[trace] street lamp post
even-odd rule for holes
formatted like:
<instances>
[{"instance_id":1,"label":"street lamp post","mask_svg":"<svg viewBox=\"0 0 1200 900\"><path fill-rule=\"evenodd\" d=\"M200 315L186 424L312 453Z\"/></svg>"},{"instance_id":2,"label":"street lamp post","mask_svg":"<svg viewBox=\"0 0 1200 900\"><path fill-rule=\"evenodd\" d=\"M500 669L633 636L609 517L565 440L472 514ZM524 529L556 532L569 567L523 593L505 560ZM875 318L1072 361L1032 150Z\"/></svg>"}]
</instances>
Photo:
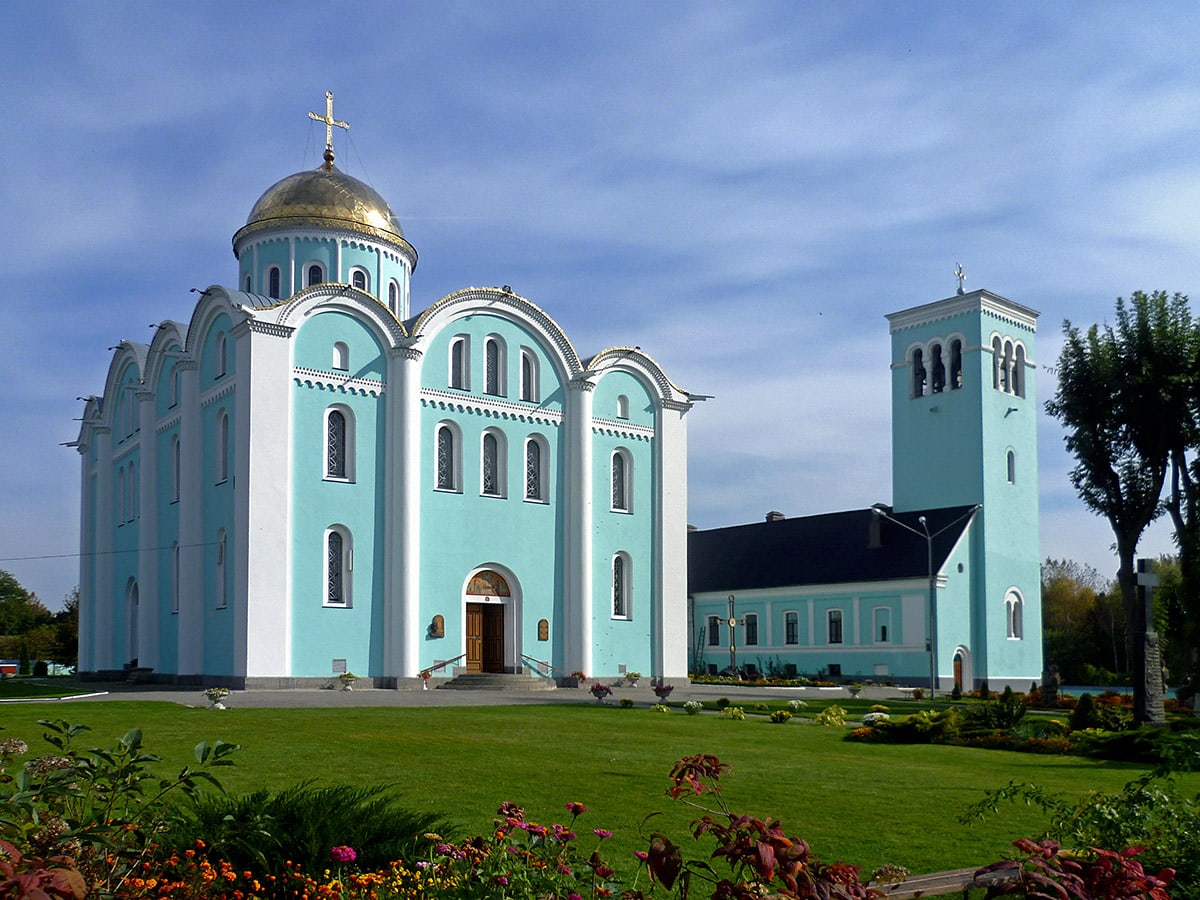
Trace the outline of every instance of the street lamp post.
<instances>
[{"instance_id":1,"label":"street lamp post","mask_svg":"<svg viewBox=\"0 0 1200 900\"><path fill-rule=\"evenodd\" d=\"M977 504L965 514L934 533L930 532L926 517L922 515L917 518L922 530L916 529L885 512L878 507L873 507L874 516L883 518L925 540L927 545L928 603L927 611L929 635L928 639L930 659L930 700L935 697L938 685L937 660L936 572L934 568L933 553L933 540L938 536L956 525L964 519L972 517L982 508L982 504Z\"/></svg>"}]
</instances>

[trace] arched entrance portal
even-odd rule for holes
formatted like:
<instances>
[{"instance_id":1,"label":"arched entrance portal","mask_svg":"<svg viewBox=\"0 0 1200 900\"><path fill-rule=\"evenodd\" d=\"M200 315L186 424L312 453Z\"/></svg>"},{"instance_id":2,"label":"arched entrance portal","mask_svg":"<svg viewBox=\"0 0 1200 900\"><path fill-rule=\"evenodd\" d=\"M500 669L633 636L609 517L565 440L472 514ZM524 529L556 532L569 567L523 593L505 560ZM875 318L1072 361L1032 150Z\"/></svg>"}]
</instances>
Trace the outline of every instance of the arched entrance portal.
<instances>
[{"instance_id":1,"label":"arched entrance portal","mask_svg":"<svg viewBox=\"0 0 1200 900\"><path fill-rule=\"evenodd\" d=\"M485 672L505 672L505 607L511 604L512 596L508 582L501 574L493 570L485 569L476 573L470 578L466 590L465 630L466 644L466 663L468 671Z\"/></svg>"},{"instance_id":2,"label":"arched entrance portal","mask_svg":"<svg viewBox=\"0 0 1200 900\"><path fill-rule=\"evenodd\" d=\"M970 654L968 649L960 645L954 652L953 663L954 685L960 692L968 692L974 688L970 662Z\"/></svg>"}]
</instances>

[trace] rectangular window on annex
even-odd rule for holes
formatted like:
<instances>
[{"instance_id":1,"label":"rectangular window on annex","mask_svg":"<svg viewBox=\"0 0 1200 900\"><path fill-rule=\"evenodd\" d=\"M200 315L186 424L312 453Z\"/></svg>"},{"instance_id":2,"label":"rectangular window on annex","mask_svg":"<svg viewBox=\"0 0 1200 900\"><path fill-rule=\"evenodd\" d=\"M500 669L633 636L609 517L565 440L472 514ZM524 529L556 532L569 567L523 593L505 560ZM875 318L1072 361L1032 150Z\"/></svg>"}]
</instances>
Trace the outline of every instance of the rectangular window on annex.
<instances>
[{"instance_id":1,"label":"rectangular window on annex","mask_svg":"<svg viewBox=\"0 0 1200 900\"><path fill-rule=\"evenodd\" d=\"M756 614L747 614L744 618L744 639L747 646L758 645L758 622Z\"/></svg>"},{"instance_id":2,"label":"rectangular window on annex","mask_svg":"<svg viewBox=\"0 0 1200 900\"><path fill-rule=\"evenodd\" d=\"M719 646L720 641L719 624L719 619L715 616L708 616L706 624L707 634L707 646Z\"/></svg>"},{"instance_id":3,"label":"rectangular window on annex","mask_svg":"<svg viewBox=\"0 0 1200 900\"><path fill-rule=\"evenodd\" d=\"M827 612L828 636L828 643L833 644L839 644L843 642L843 617L841 609L832 609Z\"/></svg>"}]
</instances>

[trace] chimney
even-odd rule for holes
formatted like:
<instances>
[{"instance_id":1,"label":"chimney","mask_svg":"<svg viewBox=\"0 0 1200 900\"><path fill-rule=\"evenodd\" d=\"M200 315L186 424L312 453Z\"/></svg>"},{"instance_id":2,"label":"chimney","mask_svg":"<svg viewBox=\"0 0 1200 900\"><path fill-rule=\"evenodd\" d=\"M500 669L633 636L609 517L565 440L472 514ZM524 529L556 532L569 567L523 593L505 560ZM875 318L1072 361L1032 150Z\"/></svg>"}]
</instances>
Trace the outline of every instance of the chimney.
<instances>
[{"instance_id":1,"label":"chimney","mask_svg":"<svg viewBox=\"0 0 1200 900\"><path fill-rule=\"evenodd\" d=\"M765 514L765 522L776 522L785 520L786 516L782 512L773 510Z\"/></svg>"}]
</instances>

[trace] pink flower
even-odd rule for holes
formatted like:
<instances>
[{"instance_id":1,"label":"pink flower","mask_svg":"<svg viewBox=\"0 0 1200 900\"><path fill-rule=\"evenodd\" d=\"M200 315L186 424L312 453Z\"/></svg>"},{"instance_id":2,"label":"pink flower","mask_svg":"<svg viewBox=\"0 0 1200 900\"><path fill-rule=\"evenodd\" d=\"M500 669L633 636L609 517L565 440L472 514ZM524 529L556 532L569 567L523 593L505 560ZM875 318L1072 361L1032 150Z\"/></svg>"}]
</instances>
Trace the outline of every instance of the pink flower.
<instances>
[{"instance_id":1,"label":"pink flower","mask_svg":"<svg viewBox=\"0 0 1200 900\"><path fill-rule=\"evenodd\" d=\"M573 801L565 804L565 809L574 816L579 816L583 814L587 811L587 807L583 803Z\"/></svg>"},{"instance_id":2,"label":"pink flower","mask_svg":"<svg viewBox=\"0 0 1200 900\"><path fill-rule=\"evenodd\" d=\"M604 829L597 828L593 830L596 835L602 839L606 839L612 837L612 832Z\"/></svg>"},{"instance_id":3,"label":"pink flower","mask_svg":"<svg viewBox=\"0 0 1200 900\"><path fill-rule=\"evenodd\" d=\"M350 863L355 861L357 857L356 851L351 847L342 845L333 847L330 852L330 857L333 862L342 863Z\"/></svg>"},{"instance_id":4,"label":"pink flower","mask_svg":"<svg viewBox=\"0 0 1200 900\"><path fill-rule=\"evenodd\" d=\"M648 859L648 853L644 851L639 850L634 852L634 854L637 859L644 862Z\"/></svg>"}]
</instances>

